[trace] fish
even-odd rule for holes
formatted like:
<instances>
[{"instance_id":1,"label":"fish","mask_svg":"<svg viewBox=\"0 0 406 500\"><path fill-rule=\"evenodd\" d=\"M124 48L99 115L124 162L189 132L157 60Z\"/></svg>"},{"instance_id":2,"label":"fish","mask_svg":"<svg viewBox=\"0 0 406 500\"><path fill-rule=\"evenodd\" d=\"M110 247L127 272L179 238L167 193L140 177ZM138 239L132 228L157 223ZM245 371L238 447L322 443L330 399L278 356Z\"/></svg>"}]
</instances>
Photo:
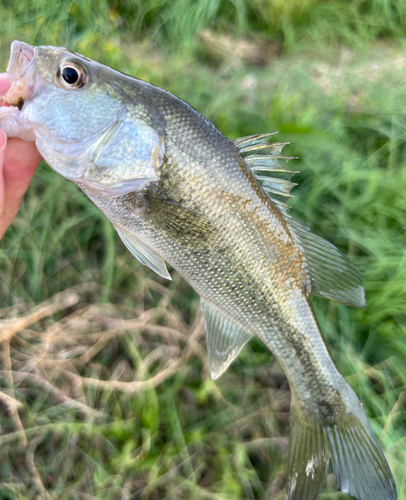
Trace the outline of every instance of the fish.
<instances>
[{"instance_id":1,"label":"fish","mask_svg":"<svg viewBox=\"0 0 406 500\"><path fill-rule=\"evenodd\" d=\"M336 368L325 345L310 300L310 296L319 296L359 308L365 307L365 293L360 276L347 257L333 245L294 220L288 213L294 171L286 165L290 159L281 152L285 144L274 141L273 132L230 140L196 110L169 92L60 47L44 46L35 47L16 40L12 45L7 73L11 84L0 109L0 126L8 136L33 141L46 161L56 172L75 183L110 220L126 247L139 261L162 277L172 279L165 264L169 263L200 295L206 331L209 369L213 379L220 377L252 337L258 337L271 351L285 372L291 390L290 434L287 464L286 500L315 500L323 491L331 461L338 489L362 500L392 500L397 498L396 486L391 471L358 397Z\"/></svg>"}]
</instances>

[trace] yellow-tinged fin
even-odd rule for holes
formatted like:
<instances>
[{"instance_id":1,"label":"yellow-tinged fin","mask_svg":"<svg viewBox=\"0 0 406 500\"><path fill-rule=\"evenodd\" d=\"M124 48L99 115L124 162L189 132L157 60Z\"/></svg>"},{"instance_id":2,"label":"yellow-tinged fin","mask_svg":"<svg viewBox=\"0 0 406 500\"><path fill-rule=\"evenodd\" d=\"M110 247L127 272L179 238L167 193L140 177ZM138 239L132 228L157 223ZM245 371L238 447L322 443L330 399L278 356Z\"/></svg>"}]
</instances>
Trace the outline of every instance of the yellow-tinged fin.
<instances>
[{"instance_id":1,"label":"yellow-tinged fin","mask_svg":"<svg viewBox=\"0 0 406 500\"><path fill-rule=\"evenodd\" d=\"M313 234L305 227L293 221L287 213L288 205L286 201L293 196L289 193L296 184L289 181L295 172L286 167L287 162L294 157L282 156L282 149L288 143L269 143L270 138L277 133L270 133L243 137L233 141L239 152L249 166L256 178L272 201L284 215L289 223L298 243L304 252L311 280L311 294L342 302L352 306L361 308L365 307L365 294L361 279L358 273L347 257L343 254L332 244Z\"/></svg>"},{"instance_id":2,"label":"yellow-tinged fin","mask_svg":"<svg viewBox=\"0 0 406 500\"><path fill-rule=\"evenodd\" d=\"M299 412L292 404L290 418L289 454L288 457L288 476L286 490L286 500L314 500L320 495L325 486L329 462L329 456L328 445L324 429L315 420Z\"/></svg>"},{"instance_id":3,"label":"yellow-tinged fin","mask_svg":"<svg viewBox=\"0 0 406 500\"><path fill-rule=\"evenodd\" d=\"M286 166L287 162L295 157L290 157L282 155L282 149L287 143L269 143L269 139L277 133L270 133L243 137L233 141L239 152L262 187L274 204L288 217L286 211L289 207L285 202L290 198L294 196L290 194L291 189L297 184L290 182L291 177L298 172L290 170Z\"/></svg>"},{"instance_id":4,"label":"yellow-tinged fin","mask_svg":"<svg viewBox=\"0 0 406 500\"><path fill-rule=\"evenodd\" d=\"M164 261L152 250L146 245L133 233L127 229L117 224L113 224L116 230L126 247L142 264L147 266L159 275L169 280L172 279L167 269Z\"/></svg>"},{"instance_id":5,"label":"yellow-tinged fin","mask_svg":"<svg viewBox=\"0 0 406 500\"><path fill-rule=\"evenodd\" d=\"M311 294L334 300L356 307L361 308L365 307L365 293L361 278L356 269L345 255L332 244L322 238L311 233L309 229L298 223L290 219L289 224L296 238L297 242L302 249L307 263L311 281Z\"/></svg>"},{"instance_id":6,"label":"yellow-tinged fin","mask_svg":"<svg viewBox=\"0 0 406 500\"><path fill-rule=\"evenodd\" d=\"M202 308L205 314L205 326L206 332L209 368L212 379L218 379L240 352L244 346L252 337L214 310L208 305L202 301Z\"/></svg>"}]
</instances>

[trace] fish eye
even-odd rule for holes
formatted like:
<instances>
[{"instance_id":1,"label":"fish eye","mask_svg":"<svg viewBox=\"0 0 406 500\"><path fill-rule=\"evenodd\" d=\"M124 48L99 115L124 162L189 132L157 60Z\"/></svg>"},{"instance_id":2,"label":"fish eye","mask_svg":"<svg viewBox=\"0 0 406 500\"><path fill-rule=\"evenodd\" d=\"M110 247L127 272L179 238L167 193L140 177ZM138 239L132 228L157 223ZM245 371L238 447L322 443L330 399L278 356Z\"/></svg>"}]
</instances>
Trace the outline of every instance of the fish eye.
<instances>
[{"instance_id":1,"label":"fish eye","mask_svg":"<svg viewBox=\"0 0 406 500\"><path fill-rule=\"evenodd\" d=\"M77 63L71 62L64 62L60 67L58 73L58 79L61 85L66 89L77 89L83 86L87 83L88 79L88 74L85 68L81 65Z\"/></svg>"}]
</instances>

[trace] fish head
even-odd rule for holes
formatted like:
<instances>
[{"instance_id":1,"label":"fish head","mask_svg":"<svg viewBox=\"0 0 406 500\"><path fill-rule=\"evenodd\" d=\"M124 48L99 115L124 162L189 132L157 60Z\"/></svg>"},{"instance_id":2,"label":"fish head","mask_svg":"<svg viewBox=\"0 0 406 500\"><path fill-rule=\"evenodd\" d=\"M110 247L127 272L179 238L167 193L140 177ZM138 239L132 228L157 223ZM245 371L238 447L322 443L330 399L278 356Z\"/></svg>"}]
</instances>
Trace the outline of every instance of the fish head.
<instances>
[{"instance_id":1,"label":"fish head","mask_svg":"<svg viewBox=\"0 0 406 500\"><path fill-rule=\"evenodd\" d=\"M0 125L9 137L20 137L27 140L35 140L38 149L50 166L65 177L86 186L90 191L106 196L117 196L145 188L148 183L158 180L158 169L163 160L164 150L162 127L156 126L157 120L151 117L151 113L140 97L140 82L83 56L62 48L46 46L35 47L23 42L15 41L11 47L11 54L7 73L12 86L2 99L3 105L0 109Z\"/></svg>"}]
</instances>

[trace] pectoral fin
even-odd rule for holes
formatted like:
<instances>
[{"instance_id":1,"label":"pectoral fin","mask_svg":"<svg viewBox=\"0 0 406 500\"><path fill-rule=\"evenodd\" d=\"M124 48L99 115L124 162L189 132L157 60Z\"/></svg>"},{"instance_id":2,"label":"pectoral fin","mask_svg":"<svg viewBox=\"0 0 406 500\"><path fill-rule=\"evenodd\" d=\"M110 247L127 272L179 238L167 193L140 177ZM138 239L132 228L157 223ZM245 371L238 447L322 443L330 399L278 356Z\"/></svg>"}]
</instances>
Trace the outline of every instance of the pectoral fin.
<instances>
[{"instance_id":1,"label":"pectoral fin","mask_svg":"<svg viewBox=\"0 0 406 500\"><path fill-rule=\"evenodd\" d=\"M163 199L152 195L148 195L148 200L149 204L146 218L150 217L160 224L163 231L174 239L183 241L183 243L193 247L207 247L211 241L215 228L204 216L184 206L180 203L167 199Z\"/></svg>"},{"instance_id":2,"label":"pectoral fin","mask_svg":"<svg viewBox=\"0 0 406 500\"><path fill-rule=\"evenodd\" d=\"M147 266L159 275L170 280L172 279L167 269L164 261L152 250L139 239L130 231L114 223L114 226L120 237L127 248L142 264Z\"/></svg>"},{"instance_id":3,"label":"pectoral fin","mask_svg":"<svg viewBox=\"0 0 406 500\"><path fill-rule=\"evenodd\" d=\"M213 379L217 379L228 367L237 356L245 345L252 337L203 302L202 303L202 308L205 312L205 323L210 374Z\"/></svg>"}]
</instances>

